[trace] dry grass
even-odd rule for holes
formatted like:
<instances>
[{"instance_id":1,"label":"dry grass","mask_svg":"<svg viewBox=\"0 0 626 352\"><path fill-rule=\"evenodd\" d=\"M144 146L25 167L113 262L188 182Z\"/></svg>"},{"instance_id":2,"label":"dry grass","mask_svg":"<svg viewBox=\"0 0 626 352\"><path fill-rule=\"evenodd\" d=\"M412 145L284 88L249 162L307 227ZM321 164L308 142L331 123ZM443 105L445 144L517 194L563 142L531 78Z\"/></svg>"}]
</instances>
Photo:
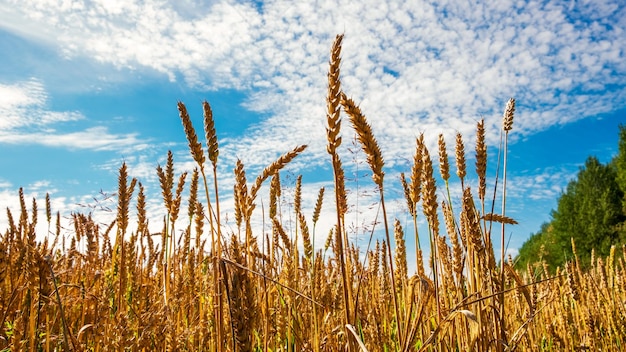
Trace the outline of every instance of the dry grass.
<instances>
[{"instance_id":1,"label":"dry grass","mask_svg":"<svg viewBox=\"0 0 626 352\"><path fill-rule=\"evenodd\" d=\"M229 351L466 351L502 351L623 350L626 333L626 267L622 256L593 257L590 271L582 271L577 257L551 277L540 262L536 267L515 268L510 259L499 266L494 253L490 230L492 223L515 224L505 213L485 212L486 156L484 121L478 122L476 150L477 194L468 185L463 136L456 134L454 158L464 196L453 202L449 189L450 167L443 135L439 139L440 173L444 176L447 199L438 202L433 163L422 135L418 139L409 179L401 178L408 211L416 225L420 208L429 226L429 245L421 244L415 227L417 274L408 272L406 241L410 239L398 220L388 219L384 209L383 154L363 113L341 90L339 72L342 36L337 36L331 51L327 105L327 148L333 168L334 188L320 190L311 220L302 212L299 176L295 193L294 209L280 206L282 190L279 172L306 148L299 146L272 162L249 187L243 162L234 165L235 230L221 224L216 169L219 151L210 105L203 102L207 158L183 103L177 104L191 153L197 164L186 189L187 171L175 176L173 155L169 152L165 167L156 167L167 216L160 234L149 233L144 186L128 176L125 163L119 169L116 218L104 227L87 214L72 214L74 229L70 237L61 234L60 213L54 216L47 195L45 214L50 235L42 242L36 242L37 202L28 207L20 188L20 214L7 211L8 227L0 236L0 350L5 351L32 350ZM338 150L341 146L341 108L343 104L365 153L379 193L385 227L384 241L376 241L363 257L346 235L344 218L347 208L344 173ZM315 227L320 217L325 192L334 192L336 222L323 248L315 248ZM269 234L259 233L250 223L261 185L270 177L268 224L272 227ZM503 132L507 136L512 126L514 107L512 99L506 107ZM282 218L296 218L298 227L293 234L286 233ZM129 218L136 211L137 225L130 227ZM198 192L204 191L206 204L199 203ZM214 171L212 175L204 173L207 166ZM432 254L423 259L423 250Z\"/></svg>"}]
</instances>

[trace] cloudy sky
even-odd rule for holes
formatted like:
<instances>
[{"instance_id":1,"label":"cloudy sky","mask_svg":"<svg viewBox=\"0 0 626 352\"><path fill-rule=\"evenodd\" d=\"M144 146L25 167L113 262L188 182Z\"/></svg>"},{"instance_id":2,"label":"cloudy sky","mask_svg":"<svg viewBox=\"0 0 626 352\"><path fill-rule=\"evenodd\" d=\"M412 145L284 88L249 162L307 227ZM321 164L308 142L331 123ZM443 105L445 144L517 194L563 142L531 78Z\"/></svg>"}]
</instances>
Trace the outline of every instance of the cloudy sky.
<instances>
[{"instance_id":1,"label":"cloudy sky","mask_svg":"<svg viewBox=\"0 0 626 352\"><path fill-rule=\"evenodd\" d=\"M162 212L155 167L164 163L167 150L173 150L178 173L193 168L176 107L177 100L185 102L198 129L202 131L201 101L208 100L213 108L220 145L219 176L225 205L232 190L232 170L238 157L245 163L249 180L281 154L302 143L310 146L283 174L285 188L292 187L296 175L303 174L306 208L312 208L318 187L332 186L332 172L325 146L325 99L329 50L336 34L345 33L341 71L343 90L359 104L372 125L386 161L386 196L392 215L410 227L398 183L399 172L409 172L416 136L423 132L430 147L434 149L439 132L446 135L451 156L455 132L463 133L471 166L476 122L483 117L487 125L491 170L495 170L501 118L507 99L516 97L517 106L509 151L507 214L521 223L506 230L512 252L547 220L559 194L590 154L607 163L616 153L618 125L626 122L626 10L620 0L566 1L288 1L208 0L204 1L104 0L0 0L0 207L16 209L18 187L24 187L28 198L52 195L54 211L91 211L83 206L107 202L102 194L115 192L117 170L125 160L132 175L146 185L156 219ZM362 154L349 144L354 136L345 123L343 155L354 203L350 218L358 234L373 219L375 198ZM451 180L452 194L461 193L458 179ZM326 210L334 207L332 194L327 191ZM0 221L4 229L7 221L3 210Z\"/></svg>"}]
</instances>

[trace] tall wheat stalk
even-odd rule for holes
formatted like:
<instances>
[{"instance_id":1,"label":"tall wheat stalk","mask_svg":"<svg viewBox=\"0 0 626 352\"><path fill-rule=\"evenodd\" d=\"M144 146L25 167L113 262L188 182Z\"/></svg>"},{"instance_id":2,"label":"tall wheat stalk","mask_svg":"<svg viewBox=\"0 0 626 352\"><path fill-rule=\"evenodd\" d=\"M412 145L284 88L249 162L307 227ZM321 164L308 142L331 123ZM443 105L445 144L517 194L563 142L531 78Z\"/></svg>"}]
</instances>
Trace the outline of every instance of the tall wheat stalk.
<instances>
[{"instance_id":1,"label":"tall wheat stalk","mask_svg":"<svg viewBox=\"0 0 626 352\"><path fill-rule=\"evenodd\" d=\"M337 221L334 230L336 252L339 262L342 282L342 286L344 305L344 325L351 324L351 284L349 283L345 257L344 240L343 218L347 210L347 204L345 186L344 172L340 158L337 151L342 141L340 134L341 121L340 114L341 89L339 75L340 77L341 50L343 35L337 35L332 45L328 76L327 111L326 115L327 125L326 129L327 135L327 151L331 157L333 169Z\"/></svg>"},{"instance_id":2,"label":"tall wheat stalk","mask_svg":"<svg viewBox=\"0 0 626 352\"><path fill-rule=\"evenodd\" d=\"M413 164L411 168L410 183L407 183L402 174L402 180L401 180L405 193L405 197L411 217L412 217L417 254L416 257L416 269L418 272L423 271L423 264L420 260L421 246L419 235L417 219L417 207L421 198L422 186L423 160L424 139L424 135L420 133L420 136L416 138L416 145L413 160Z\"/></svg>"},{"instance_id":3,"label":"tall wheat stalk","mask_svg":"<svg viewBox=\"0 0 626 352\"><path fill-rule=\"evenodd\" d=\"M391 249L391 242L389 232L389 227L384 199L384 189L383 184L384 174L383 170L384 162L378 143L374 136L370 126L360 109L355 103L342 92L341 95L341 102L357 135L357 137L367 158L367 162L372 171L372 179L377 186L379 191L381 205L389 258L390 274L392 293L392 299L394 307L396 324L398 331L398 336L399 344L403 345L400 316L400 311L395 291L396 285L396 281Z\"/></svg>"},{"instance_id":4,"label":"tall wheat stalk","mask_svg":"<svg viewBox=\"0 0 626 352\"><path fill-rule=\"evenodd\" d=\"M181 120L189 145L191 155L198 166L202 176L207 204L209 223L211 238L211 247L213 263L212 268L213 287L215 288L215 294L213 295L214 305L213 309L216 326L217 341L222 341L223 341L223 320L222 316L223 308L221 271L219 269L219 262L222 257L221 228L220 218L219 197L217 178L217 164L219 152L216 130L215 129L212 111L209 102L205 101L203 103L204 126L208 157L211 163L213 173L214 189L216 209L215 216L213 212L209 188L204 166L206 160L202 146L198 138L185 105L181 102L178 102L178 107ZM223 343L218 343L218 351L223 351Z\"/></svg>"},{"instance_id":5,"label":"tall wheat stalk","mask_svg":"<svg viewBox=\"0 0 626 352\"><path fill-rule=\"evenodd\" d=\"M502 198L502 217L506 218L506 196L507 174L508 137L509 133L512 128L515 108L515 99L510 98L507 103L503 117L504 142L503 161L503 175ZM501 285L500 289L502 293L500 297L501 313L500 319L501 321L501 337L505 342L507 341L505 325L505 297L504 293L505 287L505 264L504 260L505 256L505 249L506 245L505 240L505 227L506 221L501 221L501 248L500 269L501 267L500 280Z\"/></svg>"},{"instance_id":6,"label":"tall wheat stalk","mask_svg":"<svg viewBox=\"0 0 626 352\"><path fill-rule=\"evenodd\" d=\"M311 267L310 271L311 279L310 278L311 286L310 290L311 292L311 298L314 302L317 298L315 289L316 283L316 270L317 266L316 264L315 247L316 227L322 207L325 190L325 188L323 187L319 190L312 217L313 225L311 259ZM320 339L318 311L318 308L316 304L312 303L313 315L314 336L313 349L316 352L320 351Z\"/></svg>"}]
</instances>

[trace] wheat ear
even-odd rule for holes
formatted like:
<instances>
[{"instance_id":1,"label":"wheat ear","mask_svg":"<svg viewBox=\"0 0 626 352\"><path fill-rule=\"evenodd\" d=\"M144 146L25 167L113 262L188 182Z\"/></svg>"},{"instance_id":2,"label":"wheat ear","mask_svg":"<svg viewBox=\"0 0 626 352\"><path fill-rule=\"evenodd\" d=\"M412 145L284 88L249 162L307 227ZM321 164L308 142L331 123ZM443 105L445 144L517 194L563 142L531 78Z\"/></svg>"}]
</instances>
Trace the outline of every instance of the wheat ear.
<instances>
[{"instance_id":1,"label":"wheat ear","mask_svg":"<svg viewBox=\"0 0 626 352\"><path fill-rule=\"evenodd\" d=\"M345 111L348 115L356 133L357 133L357 138L361 144L362 148L366 155L368 163L373 173L372 176L374 182L380 187L382 187L384 174L383 170L384 162L378 143L374 136L370 125L362 113L360 108L355 104L353 100L349 98L343 92L341 95L341 103L343 106Z\"/></svg>"},{"instance_id":2,"label":"wheat ear","mask_svg":"<svg viewBox=\"0 0 626 352\"><path fill-rule=\"evenodd\" d=\"M439 134L438 139L439 156L440 170L441 176L445 183L447 183L450 177L449 168L449 163L447 151L445 141L443 134Z\"/></svg>"},{"instance_id":3,"label":"wheat ear","mask_svg":"<svg viewBox=\"0 0 626 352\"><path fill-rule=\"evenodd\" d=\"M203 151L202 146L200 142L198 142L198 138L192 123L190 117L184 104L180 101L177 103L180 116L187 139L191 154L193 158L198 164L201 168L205 161L205 157Z\"/></svg>"},{"instance_id":4,"label":"wheat ear","mask_svg":"<svg viewBox=\"0 0 626 352\"><path fill-rule=\"evenodd\" d=\"M501 220L508 220L506 216L506 193L507 175L508 137L509 133L512 128L515 108L515 99L510 98L507 103L503 117L503 128L505 135L503 161L503 174L502 209ZM504 292L504 283L505 273L504 269L505 247L505 225L509 221L503 221L501 224L501 256L500 267L501 265L500 290ZM500 318L501 324L501 335L500 337L504 339L506 337L504 324L505 322L505 296L502 292L500 296L501 312Z\"/></svg>"},{"instance_id":5,"label":"wheat ear","mask_svg":"<svg viewBox=\"0 0 626 352\"><path fill-rule=\"evenodd\" d=\"M328 79L326 120L327 124L326 130L327 136L327 151L331 156L334 178L336 209L337 222L334 227L335 231L329 238L335 235L335 240L333 248L336 254L339 263L342 281L342 287L344 303L344 316L345 324L350 324L351 287L348 280L343 239L343 219L347 209L347 202L344 173L337 149L341 145L342 139L340 135L341 123L340 113L341 107L341 89L340 74L341 52L343 35L337 35L333 43L330 54L329 70L327 75Z\"/></svg>"},{"instance_id":6,"label":"wheat ear","mask_svg":"<svg viewBox=\"0 0 626 352\"><path fill-rule=\"evenodd\" d=\"M486 189L486 179L487 157L487 148L485 140L485 132L484 119L481 119L477 124L476 147L475 145L476 159L476 172L479 179L478 194L481 201L481 209L484 214L484 208Z\"/></svg>"},{"instance_id":7,"label":"wheat ear","mask_svg":"<svg viewBox=\"0 0 626 352\"><path fill-rule=\"evenodd\" d=\"M203 105L204 121L204 125L206 141L208 152L208 158L212 163L215 168L219 154L217 135L214 122L212 110L209 103L205 101L201 104Z\"/></svg>"},{"instance_id":8,"label":"wheat ear","mask_svg":"<svg viewBox=\"0 0 626 352\"><path fill-rule=\"evenodd\" d=\"M461 181L461 189L464 189L464 179L467 173L466 168L465 149L463 139L461 133L457 133L456 135L455 154L455 158L457 170L457 175Z\"/></svg>"},{"instance_id":9,"label":"wheat ear","mask_svg":"<svg viewBox=\"0 0 626 352\"><path fill-rule=\"evenodd\" d=\"M386 237L388 245L391 285L394 289L392 292L392 298L394 305L396 324L400 327L400 311L395 292L396 282L393 260L391 250L390 231L385 208L383 180L384 176L383 168L384 162L378 143L374 136L370 125L358 106L342 92L341 95L341 103L349 117L358 139L366 156L369 165L372 172L372 177L379 190L382 213ZM398 330L398 339L401 345L403 342L401 330Z\"/></svg>"},{"instance_id":10,"label":"wheat ear","mask_svg":"<svg viewBox=\"0 0 626 352\"><path fill-rule=\"evenodd\" d=\"M264 169L260 175L256 179L254 184L251 188L250 197L252 201L256 198L256 195L262 184L265 180L276 173L282 169L297 156L304 151L307 147L307 145L300 145L295 148L291 151L281 156L275 161Z\"/></svg>"}]
</instances>

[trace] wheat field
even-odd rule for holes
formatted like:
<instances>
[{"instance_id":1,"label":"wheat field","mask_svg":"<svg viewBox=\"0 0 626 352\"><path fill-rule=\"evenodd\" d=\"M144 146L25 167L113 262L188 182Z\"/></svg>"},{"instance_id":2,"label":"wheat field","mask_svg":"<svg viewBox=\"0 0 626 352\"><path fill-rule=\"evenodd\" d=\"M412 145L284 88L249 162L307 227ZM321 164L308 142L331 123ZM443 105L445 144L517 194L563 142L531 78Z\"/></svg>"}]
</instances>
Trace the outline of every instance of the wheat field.
<instances>
[{"instance_id":1,"label":"wheat field","mask_svg":"<svg viewBox=\"0 0 626 352\"><path fill-rule=\"evenodd\" d=\"M626 334L626 267L615 247L608 258L591 258L591 269L584 271L577 258L551 274L541 262L525 268L516 267L511 257L495 256L493 237L504 243L504 227L516 223L506 215L506 144L514 123L515 99L509 100L504 110L502 126L504 160L500 177L502 212L492 212L495 196L487 195L487 155L484 121L476 123L475 165L467 167L464 137L457 133L451 159L443 136L439 136L438 151L429 152L422 135L415 140L413 166L398 180L386 180L383 153L362 110L341 89L340 68L343 36L338 35L330 51L326 121L327 151L332 169L333 189L320 189L311 219L301 211L301 177L297 181L290 215L277 205L282 191L280 171L306 149L305 145L295 147L270 164L251 183L241 160L233 165L235 184L233 190L220 189L217 180L219 148L210 104L203 102L205 144L201 143L184 104L178 103L181 121L196 168L175 176L173 155L169 152L166 165L156 169L167 214L161 233L149 232L144 187L137 179L129 178L126 163L119 168L116 217L108 226L102 226L89 214L71 213L74 231L68 239L61 234L60 214L52 214L49 196L45 200L46 220L37 219L37 201L28 207L20 188L20 214L7 212L9 227L0 234L0 351L516 351L623 351ZM339 154L343 117L352 125L371 172L381 210L383 238L371 244L366 253L347 237L345 218L348 207L343 163ZM418 231L405 232L399 221L388 217L385 205L385 184L398 181L404 190L406 209L415 225L420 217L428 222L428 243L419 243ZM251 222L263 184L269 184L268 211L262 215L272 231L260 234ZM224 226L219 198L232 191L236 230ZM315 233L322 207L334 209L330 234ZM416 241L416 273L409 273L405 241ZM447 185L451 177L457 177L463 188L462 198L453 202ZM45 221L51 230L42 242L37 240L37 222ZM298 225L294 235L287 232L281 220L293 215ZM476 172L478 185L466 183L467 172ZM324 247L315 248L315 235L327 238ZM444 188L438 191L434 175L439 171ZM324 193L334 195L334 202L323 204ZM430 153L438 155L439 167L435 167Z\"/></svg>"}]
</instances>

